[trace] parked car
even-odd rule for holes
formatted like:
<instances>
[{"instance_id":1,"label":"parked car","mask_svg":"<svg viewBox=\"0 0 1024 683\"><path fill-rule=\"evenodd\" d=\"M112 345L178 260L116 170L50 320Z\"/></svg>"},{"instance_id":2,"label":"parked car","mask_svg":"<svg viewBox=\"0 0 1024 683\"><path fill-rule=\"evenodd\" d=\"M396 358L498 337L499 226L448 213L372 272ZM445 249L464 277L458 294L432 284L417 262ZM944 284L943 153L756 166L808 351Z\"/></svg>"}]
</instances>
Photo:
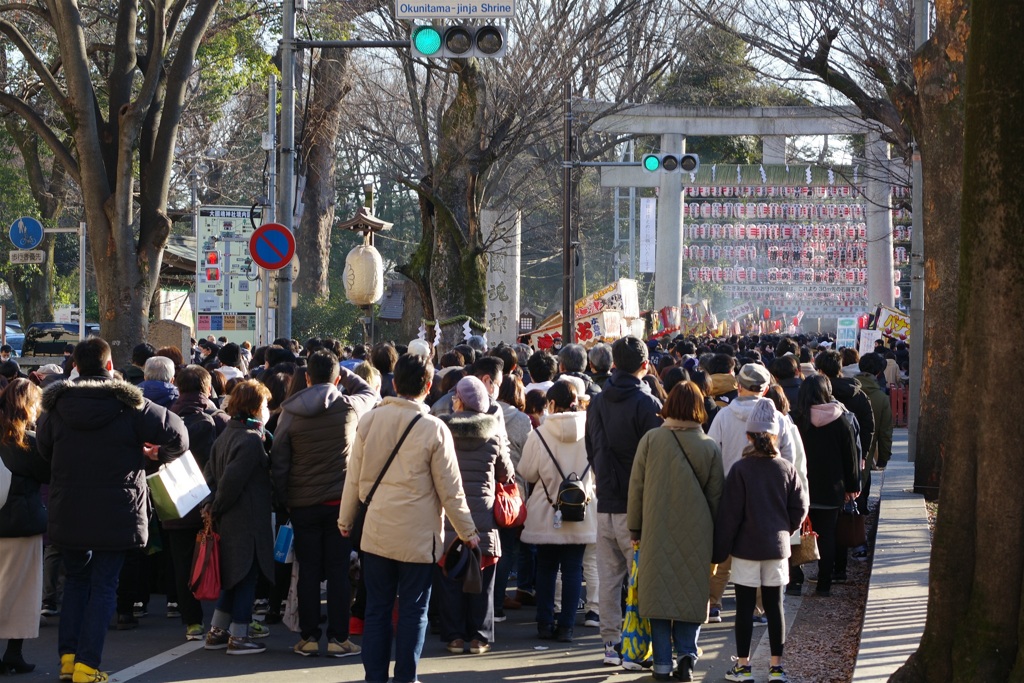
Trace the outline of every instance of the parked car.
<instances>
[{"instance_id":1,"label":"parked car","mask_svg":"<svg viewBox=\"0 0 1024 683\"><path fill-rule=\"evenodd\" d=\"M77 344L79 340L79 323L37 322L29 325L24 334L24 340L21 356L62 356L67 343ZM86 337L100 335L100 326L96 323L86 323Z\"/></svg>"},{"instance_id":2,"label":"parked car","mask_svg":"<svg viewBox=\"0 0 1024 683\"><path fill-rule=\"evenodd\" d=\"M5 328L6 343L14 349L16 357L22 355L23 344L25 336L21 331L20 326L16 327L8 323Z\"/></svg>"}]
</instances>

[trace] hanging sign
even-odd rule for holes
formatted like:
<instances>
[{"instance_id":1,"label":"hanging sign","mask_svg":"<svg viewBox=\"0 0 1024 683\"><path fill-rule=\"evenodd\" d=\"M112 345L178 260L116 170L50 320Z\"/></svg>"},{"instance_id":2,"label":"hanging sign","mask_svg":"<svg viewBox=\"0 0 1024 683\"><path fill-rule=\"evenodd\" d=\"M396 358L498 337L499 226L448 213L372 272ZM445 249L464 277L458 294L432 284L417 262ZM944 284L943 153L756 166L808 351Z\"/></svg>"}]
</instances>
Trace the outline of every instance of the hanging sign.
<instances>
[{"instance_id":1,"label":"hanging sign","mask_svg":"<svg viewBox=\"0 0 1024 683\"><path fill-rule=\"evenodd\" d=\"M639 270L643 273L656 273L655 261L656 241L656 222L657 202L656 198L640 198L640 242L639 255L640 259Z\"/></svg>"}]
</instances>

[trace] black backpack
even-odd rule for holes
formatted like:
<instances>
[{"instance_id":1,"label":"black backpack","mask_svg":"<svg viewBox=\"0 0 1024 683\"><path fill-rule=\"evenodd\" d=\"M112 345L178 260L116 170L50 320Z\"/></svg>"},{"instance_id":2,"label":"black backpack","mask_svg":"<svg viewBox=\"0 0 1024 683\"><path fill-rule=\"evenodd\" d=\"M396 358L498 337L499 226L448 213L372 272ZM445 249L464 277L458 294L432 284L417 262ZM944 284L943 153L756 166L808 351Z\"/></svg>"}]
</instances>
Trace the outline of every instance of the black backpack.
<instances>
[{"instance_id":1,"label":"black backpack","mask_svg":"<svg viewBox=\"0 0 1024 683\"><path fill-rule=\"evenodd\" d=\"M586 509L590 499L585 487L581 480L585 477L590 467L589 463L580 475L573 472L566 476L554 456L543 437L538 430L537 434L562 479L557 491L556 497L553 502L546 486L541 479L541 483L548 501L556 512L561 512L561 522L581 522L585 520Z\"/></svg>"}]
</instances>

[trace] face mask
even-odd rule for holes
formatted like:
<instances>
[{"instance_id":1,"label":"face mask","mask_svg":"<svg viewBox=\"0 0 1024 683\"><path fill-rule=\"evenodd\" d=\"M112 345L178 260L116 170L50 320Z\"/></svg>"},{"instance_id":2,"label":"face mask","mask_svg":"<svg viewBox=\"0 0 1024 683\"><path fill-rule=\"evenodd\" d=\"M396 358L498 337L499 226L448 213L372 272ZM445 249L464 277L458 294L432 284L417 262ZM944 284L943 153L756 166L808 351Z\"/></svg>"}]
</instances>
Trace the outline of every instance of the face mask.
<instances>
[{"instance_id":1,"label":"face mask","mask_svg":"<svg viewBox=\"0 0 1024 683\"><path fill-rule=\"evenodd\" d=\"M265 403L264 404L261 411L260 420L265 427L268 422L270 418L270 413L269 409Z\"/></svg>"}]
</instances>

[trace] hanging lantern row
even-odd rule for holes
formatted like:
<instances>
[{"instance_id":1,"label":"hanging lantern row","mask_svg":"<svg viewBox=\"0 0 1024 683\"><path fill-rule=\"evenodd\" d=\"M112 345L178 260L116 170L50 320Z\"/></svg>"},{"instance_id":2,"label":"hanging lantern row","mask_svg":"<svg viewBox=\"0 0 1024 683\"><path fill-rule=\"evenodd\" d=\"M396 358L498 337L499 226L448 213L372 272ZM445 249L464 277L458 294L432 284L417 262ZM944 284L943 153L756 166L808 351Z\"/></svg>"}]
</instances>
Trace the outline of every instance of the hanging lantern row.
<instances>
[{"instance_id":1,"label":"hanging lantern row","mask_svg":"<svg viewBox=\"0 0 1024 683\"><path fill-rule=\"evenodd\" d=\"M749 198L747 197L766 198L778 197L783 198L817 198L822 199L828 197L849 198L863 194L863 188L848 185L816 186L738 185L715 185L711 186L688 186L683 188L687 198L710 198L724 197Z\"/></svg>"},{"instance_id":2,"label":"hanging lantern row","mask_svg":"<svg viewBox=\"0 0 1024 683\"><path fill-rule=\"evenodd\" d=\"M681 247L681 255L684 260L711 261L717 262L723 259L730 261L753 262L759 261L759 257L767 257L768 262L778 262L822 268L831 265L841 265L866 267L867 257L866 243L840 244L828 242L811 242L807 243L779 242L758 246L750 244L708 245L690 245Z\"/></svg>"},{"instance_id":3,"label":"hanging lantern row","mask_svg":"<svg viewBox=\"0 0 1024 683\"><path fill-rule=\"evenodd\" d=\"M912 196L911 188L907 186L892 186L892 197L904 198Z\"/></svg>"},{"instance_id":4,"label":"hanging lantern row","mask_svg":"<svg viewBox=\"0 0 1024 683\"><path fill-rule=\"evenodd\" d=\"M839 289L821 289L813 291L795 291L767 290L758 285L748 286L741 286L737 285L723 289L725 296L735 299L745 299L756 298L763 303L782 304L798 301L834 302L843 305L864 305L867 300L867 288Z\"/></svg>"},{"instance_id":5,"label":"hanging lantern row","mask_svg":"<svg viewBox=\"0 0 1024 683\"><path fill-rule=\"evenodd\" d=\"M893 237L894 241L905 242L911 241L912 237L912 226L903 226L899 225L893 227Z\"/></svg>"},{"instance_id":6,"label":"hanging lantern row","mask_svg":"<svg viewBox=\"0 0 1024 683\"><path fill-rule=\"evenodd\" d=\"M909 265L909 253L905 247L896 247L894 250L894 261L896 265Z\"/></svg>"},{"instance_id":7,"label":"hanging lantern row","mask_svg":"<svg viewBox=\"0 0 1024 683\"><path fill-rule=\"evenodd\" d=\"M798 224L726 224L692 223L684 226L684 236L688 241L701 240L735 240L752 239L783 240L796 239L803 240L862 241L867 238L866 223Z\"/></svg>"},{"instance_id":8,"label":"hanging lantern row","mask_svg":"<svg viewBox=\"0 0 1024 683\"><path fill-rule=\"evenodd\" d=\"M753 218L802 220L825 219L847 219L862 220L866 212L862 204L851 204L771 203L691 202L683 205L683 216L691 218Z\"/></svg>"},{"instance_id":9,"label":"hanging lantern row","mask_svg":"<svg viewBox=\"0 0 1024 683\"><path fill-rule=\"evenodd\" d=\"M820 268L779 268L775 267L758 269L754 267L745 268L740 266L693 266L688 268L689 281L693 283L708 283L725 284L740 283L793 284L797 283L853 286L867 284L867 271L863 268L838 268L834 267Z\"/></svg>"}]
</instances>

